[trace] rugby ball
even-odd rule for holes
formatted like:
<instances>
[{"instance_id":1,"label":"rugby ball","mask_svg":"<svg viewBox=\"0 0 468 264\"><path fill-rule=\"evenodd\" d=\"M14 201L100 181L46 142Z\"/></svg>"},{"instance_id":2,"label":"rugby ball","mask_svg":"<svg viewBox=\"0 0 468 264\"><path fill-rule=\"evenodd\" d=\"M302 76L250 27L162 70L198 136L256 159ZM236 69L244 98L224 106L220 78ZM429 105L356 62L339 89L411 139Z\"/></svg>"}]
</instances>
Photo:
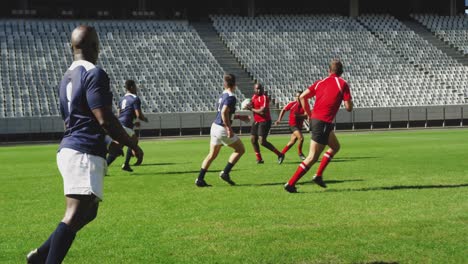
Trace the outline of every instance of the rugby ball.
<instances>
[{"instance_id":1,"label":"rugby ball","mask_svg":"<svg viewBox=\"0 0 468 264\"><path fill-rule=\"evenodd\" d=\"M241 104L241 108L242 110L246 110L251 107L251 99L247 99L243 100Z\"/></svg>"}]
</instances>

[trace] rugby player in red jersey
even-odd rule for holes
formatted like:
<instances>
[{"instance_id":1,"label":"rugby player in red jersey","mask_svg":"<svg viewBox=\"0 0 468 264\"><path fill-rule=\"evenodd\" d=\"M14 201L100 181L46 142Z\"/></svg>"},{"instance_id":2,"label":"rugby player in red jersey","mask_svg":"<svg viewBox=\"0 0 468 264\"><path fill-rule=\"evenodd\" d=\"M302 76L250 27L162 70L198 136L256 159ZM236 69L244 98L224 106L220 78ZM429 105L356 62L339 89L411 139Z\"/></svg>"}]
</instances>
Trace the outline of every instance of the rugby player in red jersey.
<instances>
[{"instance_id":1,"label":"rugby player in red jersey","mask_svg":"<svg viewBox=\"0 0 468 264\"><path fill-rule=\"evenodd\" d=\"M285 154L298 140L298 154L301 160L303 160L306 158L303 154L302 149L304 138L302 132L303 124L304 120L307 116L304 111L299 98L303 91L296 92L295 101L289 102L281 111L275 125L278 125L286 112L289 111L289 126L292 133L289 141L283 149L281 154Z\"/></svg>"},{"instance_id":2,"label":"rugby player in red jersey","mask_svg":"<svg viewBox=\"0 0 468 264\"><path fill-rule=\"evenodd\" d=\"M267 141L267 137L269 133L271 126L272 122L269 107L269 101L268 97L265 93L263 86L259 83L254 85L254 94L252 98L250 110L253 112L254 120L251 130L251 141L256 155L257 163L260 164L264 163L260 151L259 143L264 147L275 153L278 157L278 163L280 164L283 162L285 155L277 150L271 143Z\"/></svg>"},{"instance_id":3,"label":"rugby player in red jersey","mask_svg":"<svg viewBox=\"0 0 468 264\"><path fill-rule=\"evenodd\" d=\"M333 157L340 150L340 144L333 130L333 126L332 122L336 115L343 100L346 111L351 112L353 108L353 104L349 86L346 81L341 78L343 71L343 66L340 60L334 59L329 66L329 76L322 80L316 82L300 95L300 100L306 113L309 117L312 137L309 153L307 157L299 166L296 171L283 188L290 193L298 192L295 186L300 177L304 176L314 163L316 162L327 144L330 147L324 155L317 172L313 179L315 183L326 189L326 185L322 178L323 172ZM315 96L316 98L312 112L310 106L308 100Z\"/></svg>"}]
</instances>

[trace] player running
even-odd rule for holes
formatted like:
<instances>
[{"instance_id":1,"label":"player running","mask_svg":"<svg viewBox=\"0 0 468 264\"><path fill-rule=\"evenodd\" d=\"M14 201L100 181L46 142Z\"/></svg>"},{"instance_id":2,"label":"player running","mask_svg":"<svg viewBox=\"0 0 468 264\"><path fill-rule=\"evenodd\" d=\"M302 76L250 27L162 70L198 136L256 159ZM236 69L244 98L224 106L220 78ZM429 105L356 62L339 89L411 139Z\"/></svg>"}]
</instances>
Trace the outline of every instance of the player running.
<instances>
[{"instance_id":1,"label":"player running","mask_svg":"<svg viewBox=\"0 0 468 264\"><path fill-rule=\"evenodd\" d=\"M107 169L105 157L107 152L107 146L105 140L106 134L110 135L113 139L133 149L137 158L141 160L143 156L143 152L137 145L133 143L112 112L112 95L109 84L109 78L105 71L95 65L97 61L99 52L99 42L97 33L93 27L85 26L79 26L72 32L71 44L74 57L74 61L65 74L60 84L59 93L61 114L65 122L65 132L57 154L57 164L63 179L66 204L65 216L51 235L40 247L30 252L27 256L27 263L61 263L65 257L74 240L77 232L97 216L99 202L103 197L103 178Z\"/></svg>"},{"instance_id":2,"label":"player running","mask_svg":"<svg viewBox=\"0 0 468 264\"><path fill-rule=\"evenodd\" d=\"M202 163L199 175L195 182L196 186L201 187L206 187L211 186L204 179L206 173L212 162L216 159L223 144L228 146L234 149L223 171L220 172L220 178L231 185L236 185L231 179L229 174L234 166L245 152L244 145L238 136L232 131L232 118L246 122L250 122L250 116L246 115L234 115L237 100L234 94L236 87L236 80L234 75L230 74L226 74L224 77L224 91L218 100L217 113L216 117L211 127L210 136L211 134L210 151Z\"/></svg>"},{"instance_id":3,"label":"player running","mask_svg":"<svg viewBox=\"0 0 468 264\"><path fill-rule=\"evenodd\" d=\"M133 80L128 80L125 82L125 86L127 93L120 99L119 106L119 120L125 130L135 143L138 144L138 137L134 131L135 123L134 123L136 119L146 122L149 120L146 118L141 110L141 102L137 94L137 86ZM126 154L125 162L122 166L122 170L133 172L133 170L130 166L130 161L132 156L132 152L131 148L128 148ZM107 158L107 164L108 166L118 157L111 154L109 154ZM135 165L139 165L137 162Z\"/></svg>"},{"instance_id":4,"label":"player running","mask_svg":"<svg viewBox=\"0 0 468 264\"><path fill-rule=\"evenodd\" d=\"M347 111L351 112L353 108L353 104L349 87L346 81L341 78L343 71L343 65L338 59L333 59L329 66L329 76L322 80L316 82L300 95L300 100L306 113L310 117L310 122L312 138L309 153L307 157L299 166L297 170L291 178L288 183L285 184L284 189L291 193L297 192L295 185L300 178L305 174L318 159L327 144L329 148L322 158L321 162L316 174L313 178L313 182L326 189L326 185L322 178L323 172L331 160L340 149L340 144L333 130L332 122L337 113L342 101L344 101L344 105ZM312 113L311 112L308 100L315 95L316 99Z\"/></svg>"},{"instance_id":5,"label":"player running","mask_svg":"<svg viewBox=\"0 0 468 264\"><path fill-rule=\"evenodd\" d=\"M300 159L303 160L306 158L303 153L302 150L304 138L301 129L302 131L304 120L308 116L304 112L304 110L302 106L299 98L303 91L296 92L295 101L289 102L281 111L278 118L274 125L278 125L286 112L289 111L289 126L292 133L289 141L283 149L281 153L284 155L298 140L298 154Z\"/></svg>"},{"instance_id":6,"label":"player running","mask_svg":"<svg viewBox=\"0 0 468 264\"><path fill-rule=\"evenodd\" d=\"M254 117L254 122L251 129L251 142L255 152L256 156L257 164L263 164L264 162L260 151L259 142L264 147L275 153L278 157L278 163L280 164L283 162L285 155L277 150L267 139L271 126L272 121L271 119L269 107L269 100L264 90L263 86L259 83L254 85L254 94L251 101L251 107L247 109L252 110Z\"/></svg>"}]
</instances>

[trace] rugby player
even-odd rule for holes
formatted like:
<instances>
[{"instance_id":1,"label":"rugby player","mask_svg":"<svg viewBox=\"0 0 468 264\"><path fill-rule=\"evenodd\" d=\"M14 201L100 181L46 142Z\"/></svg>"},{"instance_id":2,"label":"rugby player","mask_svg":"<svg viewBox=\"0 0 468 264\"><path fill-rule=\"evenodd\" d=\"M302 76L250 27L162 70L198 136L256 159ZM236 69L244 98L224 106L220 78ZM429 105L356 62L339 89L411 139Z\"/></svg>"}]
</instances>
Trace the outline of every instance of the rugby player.
<instances>
[{"instance_id":1,"label":"rugby player","mask_svg":"<svg viewBox=\"0 0 468 264\"><path fill-rule=\"evenodd\" d=\"M291 137L289 141L283 149L281 153L284 154L298 141L298 154L300 159L303 160L306 158L304 155L302 150L304 138L302 132L304 120L307 116L305 113L300 101L299 98L303 91L297 91L295 97L295 101L289 102L281 111L278 118L274 125L278 125L286 112L289 111L289 126L291 133L292 131Z\"/></svg>"},{"instance_id":2,"label":"rugby player","mask_svg":"<svg viewBox=\"0 0 468 264\"><path fill-rule=\"evenodd\" d=\"M127 93L119 100L119 120L125 130L135 143L138 144L138 137L134 130L135 123L133 122L137 119L148 123L148 119L146 118L141 110L141 103L140 99L137 95L137 86L133 80L128 80L125 82L125 86ZM132 155L132 149L128 147L126 154L125 162L122 166L122 170L132 172L133 170L130 166L130 162ZM111 154L109 154L107 158L107 164L108 166L118 157ZM139 165L137 162L135 165Z\"/></svg>"},{"instance_id":3,"label":"rugby player","mask_svg":"<svg viewBox=\"0 0 468 264\"><path fill-rule=\"evenodd\" d=\"M278 163L280 164L283 162L285 155L277 150L267 139L271 126L272 122L269 107L269 99L265 93L264 88L259 82L254 85L254 94L251 101L251 105L248 109L252 111L254 118L254 122L251 129L251 142L255 152L257 164L263 164L264 161L261 155L259 144L273 152L278 156Z\"/></svg>"},{"instance_id":4,"label":"rugby player","mask_svg":"<svg viewBox=\"0 0 468 264\"><path fill-rule=\"evenodd\" d=\"M93 27L81 25L73 30L71 38L71 44L74 60L62 79L59 90L60 110L65 123L65 132L57 154L57 164L63 179L66 208L64 217L49 238L39 247L27 254L27 263L61 263L65 257L74 240L77 232L97 216L99 202L103 197L103 180L107 167L105 158L107 151L107 147L105 139L106 134L116 141L131 148L140 161L143 157L143 152L137 145L133 143L112 112L112 95L109 84L109 78L105 71L95 65L97 61L99 52L99 42L97 33Z\"/></svg>"},{"instance_id":5,"label":"rugby player","mask_svg":"<svg viewBox=\"0 0 468 264\"><path fill-rule=\"evenodd\" d=\"M217 114L215 119L212 124L210 134L211 138L210 145L210 151L202 163L199 175L195 182L196 186L201 187L207 187L211 186L204 179L206 173L211 164L217 157L222 146L225 145L231 147L234 151L230 156L228 161L223 171L220 172L220 178L231 185L235 185L235 182L230 179L230 172L234 166L245 152L245 148L241 140L232 130L232 119L238 119L244 122L250 122L250 116L246 115L234 115L236 108L236 104L237 100L234 93L236 86L236 77L232 74L226 74L224 77L224 91L218 99Z\"/></svg>"},{"instance_id":6,"label":"rugby player","mask_svg":"<svg viewBox=\"0 0 468 264\"><path fill-rule=\"evenodd\" d=\"M316 82L300 95L300 100L306 114L309 116L312 136L309 153L305 160L299 166L296 171L284 187L286 191L293 193L297 192L296 183L311 167L318 159L327 144L329 147L322 159L316 174L313 178L313 182L326 189L326 185L323 179L323 173L328 164L340 149L340 144L333 130L333 126L332 122L336 115L343 100L346 111L351 112L353 108L353 104L349 86L346 81L341 78L343 71L343 66L340 60L334 58L329 65L329 76L322 80ZM315 102L312 113L308 100L314 96L316 97Z\"/></svg>"}]
</instances>

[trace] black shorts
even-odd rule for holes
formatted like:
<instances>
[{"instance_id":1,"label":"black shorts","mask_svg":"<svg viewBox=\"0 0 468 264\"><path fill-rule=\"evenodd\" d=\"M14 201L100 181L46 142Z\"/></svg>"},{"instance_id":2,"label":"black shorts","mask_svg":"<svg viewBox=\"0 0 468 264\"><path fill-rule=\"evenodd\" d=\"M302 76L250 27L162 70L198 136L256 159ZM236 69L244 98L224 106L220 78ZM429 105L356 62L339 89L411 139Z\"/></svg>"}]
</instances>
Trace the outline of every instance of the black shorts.
<instances>
[{"instance_id":1,"label":"black shorts","mask_svg":"<svg viewBox=\"0 0 468 264\"><path fill-rule=\"evenodd\" d=\"M272 121L270 120L271 121L261 122L254 122L251 129L251 135L258 136L265 138L267 137L271 128Z\"/></svg>"},{"instance_id":2,"label":"black shorts","mask_svg":"<svg viewBox=\"0 0 468 264\"><path fill-rule=\"evenodd\" d=\"M328 123L320 120L314 119L311 120L311 124L310 131L312 136L312 140L318 143L323 145L327 145L328 143L329 136L331 132L333 129L333 125L332 123Z\"/></svg>"},{"instance_id":3,"label":"black shorts","mask_svg":"<svg viewBox=\"0 0 468 264\"><path fill-rule=\"evenodd\" d=\"M296 126L289 126L290 131L293 133L296 131L297 131L301 132L302 130L303 129Z\"/></svg>"}]
</instances>

